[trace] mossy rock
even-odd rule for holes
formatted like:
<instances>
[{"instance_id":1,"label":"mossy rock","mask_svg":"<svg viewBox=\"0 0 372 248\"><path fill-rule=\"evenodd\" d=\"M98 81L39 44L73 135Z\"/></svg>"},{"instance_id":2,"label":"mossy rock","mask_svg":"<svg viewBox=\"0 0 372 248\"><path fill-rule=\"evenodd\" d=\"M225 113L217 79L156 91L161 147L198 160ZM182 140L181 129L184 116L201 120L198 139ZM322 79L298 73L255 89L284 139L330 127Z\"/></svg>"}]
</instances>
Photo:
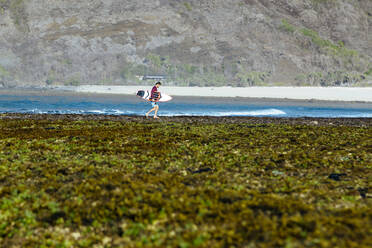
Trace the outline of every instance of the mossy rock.
<instances>
[{"instance_id":1,"label":"mossy rock","mask_svg":"<svg viewBox=\"0 0 372 248\"><path fill-rule=\"evenodd\" d=\"M372 202L370 189L372 157L370 148L372 136L372 119L357 120L318 119L316 123L312 120L253 118L165 118L161 121L151 121L138 117L124 117L65 115L34 115L30 116L2 114L0 120L0 247L45 247L254 247L369 247L372 241Z\"/></svg>"}]
</instances>

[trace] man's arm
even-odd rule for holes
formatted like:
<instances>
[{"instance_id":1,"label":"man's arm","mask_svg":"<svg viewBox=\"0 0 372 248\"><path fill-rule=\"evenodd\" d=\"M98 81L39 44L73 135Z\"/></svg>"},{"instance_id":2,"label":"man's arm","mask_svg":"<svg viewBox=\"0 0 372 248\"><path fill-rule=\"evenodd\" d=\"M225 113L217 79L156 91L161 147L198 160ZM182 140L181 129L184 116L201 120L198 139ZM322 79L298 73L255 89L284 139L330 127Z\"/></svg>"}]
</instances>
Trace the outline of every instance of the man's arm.
<instances>
[{"instance_id":1,"label":"man's arm","mask_svg":"<svg viewBox=\"0 0 372 248\"><path fill-rule=\"evenodd\" d=\"M156 101L156 102L160 100L161 96L161 93L159 91L155 91L157 92L154 92L154 101Z\"/></svg>"},{"instance_id":2,"label":"man's arm","mask_svg":"<svg viewBox=\"0 0 372 248\"><path fill-rule=\"evenodd\" d=\"M161 97L161 92L157 91L157 93L158 97L157 95L157 101L159 101Z\"/></svg>"}]
</instances>

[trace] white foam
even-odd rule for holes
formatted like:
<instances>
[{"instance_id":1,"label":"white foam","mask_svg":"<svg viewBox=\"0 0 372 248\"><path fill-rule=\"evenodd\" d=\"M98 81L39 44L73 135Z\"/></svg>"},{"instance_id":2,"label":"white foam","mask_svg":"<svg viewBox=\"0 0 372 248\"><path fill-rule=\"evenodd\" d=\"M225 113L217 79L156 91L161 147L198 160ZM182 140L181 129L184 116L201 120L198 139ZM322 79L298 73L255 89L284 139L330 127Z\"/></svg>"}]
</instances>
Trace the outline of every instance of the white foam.
<instances>
[{"instance_id":1,"label":"white foam","mask_svg":"<svg viewBox=\"0 0 372 248\"><path fill-rule=\"evenodd\" d=\"M366 113L362 113L358 114L346 115L337 116L337 117L352 118L372 118L372 114Z\"/></svg>"},{"instance_id":2,"label":"white foam","mask_svg":"<svg viewBox=\"0 0 372 248\"><path fill-rule=\"evenodd\" d=\"M265 116L282 115L286 115L286 112L276 109L266 109L264 110L247 111L241 112L220 112L219 111L218 116Z\"/></svg>"},{"instance_id":3,"label":"white foam","mask_svg":"<svg viewBox=\"0 0 372 248\"><path fill-rule=\"evenodd\" d=\"M362 111L364 110L356 111L352 111L347 109L343 110L337 110L333 111L332 109L328 110L320 111L319 110L315 111L304 109L298 109L300 110L293 109L293 111L289 109L285 111L273 107L264 109L240 110L233 111L235 110L209 109L200 109L194 108L191 110L187 109L177 110L163 110L159 112L159 116L211 116L220 117L237 116L266 116L289 117L323 117L334 118L338 117L351 118L372 118L372 114L370 110ZM29 107L29 109L23 108L19 110L0 110L0 113L24 113L47 114L89 114L112 115L145 115L146 110L140 109L133 109L101 108L103 109L98 108L91 110L82 108L80 109L65 109L61 108L53 109L42 109Z\"/></svg>"},{"instance_id":4,"label":"white foam","mask_svg":"<svg viewBox=\"0 0 372 248\"><path fill-rule=\"evenodd\" d=\"M104 114L107 112L104 110L87 110L86 112L94 113L99 114Z\"/></svg>"},{"instance_id":5,"label":"white foam","mask_svg":"<svg viewBox=\"0 0 372 248\"><path fill-rule=\"evenodd\" d=\"M281 110L277 109L265 109L263 110L245 111L235 112L237 111L229 112L178 112L174 113L170 112L162 112L161 115L166 116L217 116L215 117L223 116L227 117L228 116L269 116L286 115L287 113Z\"/></svg>"},{"instance_id":6,"label":"white foam","mask_svg":"<svg viewBox=\"0 0 372 248\"><path fill-rule=\"evenodd\" d=\"M120 110L114 109L112 110L114 113L115 114L119 114L117 115L124 114L126 113ZM131 111L126 111L129 112L133 112ZM127 114L128 114L128 113L127 112Z\"/></svg>"}]
</instances>

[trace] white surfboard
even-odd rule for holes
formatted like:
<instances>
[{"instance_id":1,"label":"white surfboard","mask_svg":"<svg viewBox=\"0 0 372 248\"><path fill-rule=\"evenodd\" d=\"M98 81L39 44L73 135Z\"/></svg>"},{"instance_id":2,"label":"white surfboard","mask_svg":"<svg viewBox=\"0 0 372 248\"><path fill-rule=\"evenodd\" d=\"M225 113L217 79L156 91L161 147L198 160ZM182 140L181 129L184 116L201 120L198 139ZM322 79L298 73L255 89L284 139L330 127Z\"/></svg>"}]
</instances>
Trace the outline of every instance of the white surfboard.
<instances>
[{"instance_id":1,"label":"white surfboard","mask_svg":"<svg viewBox=\"0 0 372 248\"><path fill-rule=\"evenodd\" d=\"M141 98L147 101L150 101L151 92L150 92L147 90L140 90L138 91L137 91L136 95ZM160 97L158 101L159 102L167 102L173 99L172 97L166 94L162 93L160 93Z\"/></svg>"}]
</instances>

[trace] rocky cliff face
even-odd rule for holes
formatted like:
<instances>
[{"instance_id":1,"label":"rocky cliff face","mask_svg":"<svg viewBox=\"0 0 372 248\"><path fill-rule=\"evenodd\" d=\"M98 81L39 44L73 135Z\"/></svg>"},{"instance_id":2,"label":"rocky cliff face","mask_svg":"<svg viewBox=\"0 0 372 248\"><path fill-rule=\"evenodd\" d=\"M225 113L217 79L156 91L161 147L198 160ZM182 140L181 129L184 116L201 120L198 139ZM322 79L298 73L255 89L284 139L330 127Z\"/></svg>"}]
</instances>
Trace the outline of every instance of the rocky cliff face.
<instances>
[{"instance_id":1,"label":"rocky cliff face","mask_svg":"<svg viewBox=\"0 0 372 248\"><path fill-rule=\"evenodd\" d=\"M287 84L308 85L351 84L370 79L372 72L372 0L163 0L0 0L0 84L7 86L21 85L86 84L140 84L142 75L165 75L169 84L188 85L227 85L240 86L270 84L277 85Z\"/></svg>"}]
</instances>

